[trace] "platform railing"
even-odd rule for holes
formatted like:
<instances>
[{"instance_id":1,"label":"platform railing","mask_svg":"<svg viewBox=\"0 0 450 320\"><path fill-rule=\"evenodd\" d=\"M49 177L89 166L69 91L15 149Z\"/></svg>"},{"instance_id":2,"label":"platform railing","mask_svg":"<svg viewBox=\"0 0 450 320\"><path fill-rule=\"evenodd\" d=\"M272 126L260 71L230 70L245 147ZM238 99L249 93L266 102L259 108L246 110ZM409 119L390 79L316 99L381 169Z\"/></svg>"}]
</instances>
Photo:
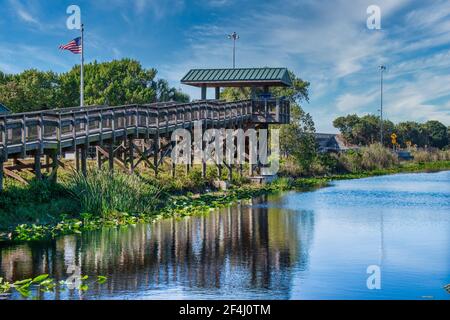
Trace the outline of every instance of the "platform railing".
<instances>
[{"instance_id":1,"label":"platform railing","mask_svg":"<svg viewBox=\"0 0 450 320\"><path fill-rule=\"evenodd\" d=\"M288 99L282 98L263 98L259 99L252 99L253 117L253 121L261 123L273 123L286 124L290 123L290 103Z\"/></svg>"}]
</instances>

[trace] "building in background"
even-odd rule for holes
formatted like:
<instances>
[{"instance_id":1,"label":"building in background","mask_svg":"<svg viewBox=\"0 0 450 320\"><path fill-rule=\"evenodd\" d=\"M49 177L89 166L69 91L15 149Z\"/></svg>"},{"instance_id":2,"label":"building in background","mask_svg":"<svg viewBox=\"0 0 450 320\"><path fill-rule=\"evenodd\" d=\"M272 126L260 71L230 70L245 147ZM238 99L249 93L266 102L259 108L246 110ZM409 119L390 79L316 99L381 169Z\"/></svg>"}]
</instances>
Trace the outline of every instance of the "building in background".
<instances>
[{"instance_id":1,"label":"building in background","mask_svg":"<svg viewBox=\"0 0 450 320\"><path fill-rule=\"evenodd\" d=\"M319 153L338 152L342 152L358 148L357 146L348 144L343 137L339 134L334 134L316 133L315 135Z\"/></svg>"},{"instance_id":2,"label":"building in background","mask_svg":"<svg viewBox=\"0 0 450 320\"><path fill-rule=\"evenodd\" d=\"M9 114L11 112L7 107L0 103L0 115L7 114Z\"/></svg>"}]
</instances>

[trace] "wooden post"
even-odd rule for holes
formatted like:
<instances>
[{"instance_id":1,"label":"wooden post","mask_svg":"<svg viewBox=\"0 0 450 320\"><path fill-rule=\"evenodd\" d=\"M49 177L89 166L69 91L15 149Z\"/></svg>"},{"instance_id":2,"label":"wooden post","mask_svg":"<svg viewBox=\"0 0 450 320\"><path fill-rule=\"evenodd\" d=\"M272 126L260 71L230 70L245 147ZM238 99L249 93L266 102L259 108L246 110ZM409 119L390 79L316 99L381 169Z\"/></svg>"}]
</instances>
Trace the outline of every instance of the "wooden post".
<instances>
[{"instance_id":1,"label":"wooden post","mask_svg":"<svg viewBox=\"0 0 450 320\"><path fill-rule=\"evenodd\" d=\"M222 166L221 164L217 164L217 167L218 179L221 180L222 174Z\"/></svg>"},{"instance_id":2,"label":"wooden post","mask_svg":"<svg viewBox=\"0 0 450 320\"><path fill-rule=\"evenodd\" d=\"M154 156L154 165L155 177L158 177L158 166L160 147L160 139L159 134L156 134L153 140Z\"/></svg>"},{"instance_id":3,"label":"wooden post","mask_svg":"<svg viewBox=\"0 0 450 320\"><path fill-rule=\"evenodd\" d=\"M232 179L232 173L233 169L232 171L233 165L231 164L229 165L228 166L228 179L231 183Z\"/></svg>"},{"instance_id":4,"label":"wooden post","mask_svg":"<svg viewBox=\"0 0 450 320\"><path fill-rule=\"evenodd\" d=\"M44 156L45 160L46 173L50 173L50 159L49 155L46 155Z\"/></svg>"},{"instance_id":5,"label":"wooden post","mask_svg":"<svg viewBox=\"0 0 450 320\"><path fill-rule=\"evenodd\" d=\"M34 168L35 172L36 180L42 180L41 163L41 152L40 147L36 150L34 158Z\"/></svg>"},{"instance_id":6,"label":"wooden post","mask_svg":"<svg viewBox=\"0 0 450 320\"><path fill-rule=\"evenodd\" d=\"M87 152L88 150L86 146L84 144L81 148L81 170L83 175L86 176L87 176Z\"/></svg>"},{"instance_id":7,"label":"wooden post","mask_svg":"<svg viewBox=\"0 0 450 320\"><path fill-rule=\"evenodd\" d=\"M207 98L207 88L206 86L202 86L201 89L201 100L206 100Z\"/></svg>"},{"instance_id":8,"label":"wooden post","mask_svg":"<svg viewBox=\"0 0 450 320\"><path fill-rule=\"evenodd\" d=\"M76 139L77 134L76 131L76 121L75 112L72 112L72 117L71 121L72 129L72 134L73 146L75 153L76 154L77 154Z\"/></svg>"},{"instance_id":9,"label":"wooden post","mask_svg":"<svg viewBox=\"0 0 450 320\"><path fill-rule=\"evenodd\" d=\"M96 154L97 160L98 169L102 169L103 161L102 153L99 150L97 146L96 150Z\"/></svg>"},{"instance_id":10,"label":"wooden post","mask_svg":"<svg viewBox=\"0 0 450 320\"><path fill-rule=\"evenodd\" d=\"M216 100L220 100L220 87L216 87L215 90L215 98Z\"/></svg>"},{"instance_id":11,"label":"wooden post","mask_svg":"<svg viewBox=\"0 0 450 320\"><path fill-rule=\"evenodd\" d=\"M0 155L0 192L4 191L3 190L3 180L4 168L4 164L5 160L3 155L1 153Z\"/></svg>"},{"instance_id":12,"label":"wooden post","mask_svg":"<svg viewBox=\"0 0 450 320\"><path fill-rule=\"evenodd\" d=\"M202 160L202 178L205 179L206 177L206 168L207 170L206 161L204 160Z\"/></svg>"},{"instance_id":13,"label":"wooden post","mask_svg":"<svg viewBox=\"0 0 450 320\"><path fill-rule=\"evenodd\" d=\"M22 158L26 158L26 117L24 114L21 120L21 137L22 149L21 154L22 152Z\"/></svg>"},{"instance_id":14,"label":"wooden post","mask_svg":"<svg viewBox=\"0 0 450 320\"><path fill-rule=\"evenodd\" d=\"M172 160L171 166L171 170L172 178L175 178L176 174L176 163Z\"/></svg>"},{"instance_id":15,"label":"wooden post","mask_svg":"<svg viewBox=\"0 0 450 320\"><path fill-rule=\"evenodd\" d=\"M278 99L276 99L276 122L279 123L280 123L281 118L280 115L280 100Z\"/></svg>"},{"instance_id":16,"label":"wooden post","mask_svg":"<svg viewBox=\"0 0 450 320\"><path fill-rule=\"evenodd\" d=\"M77 147L75 147L75 157L76 167L76 171L79 172L80 170L80 149Z\"/></svg>"},{"instance_id":17,"label":"wooden post","mask_svg":"<svg viewBox=\"0 0 450 320\"><path fill-rule=\"evenodd\" d=\"M52 150L51 154L50 158L51 157L52 162L51 164L52 168L51 177L53 182L56 183L57 181L58 160L58 150Z\"/></svg>"},{"instance_id":18,"label":"wooden post","mask_svg":"<svg viewBox=\"0 0 450 320\"><path fill-rule=\"evenodd\" d=\"M108 157L109 165L109 169L112 173L114 169L114 145L115 144L111 143L108 150L109 153Z\"/></svg>"},{"instance_id":19,"label":"wooden post","mask_svg":"<svg viewBox=\"0 0 450 320\"><path fill-rule=\"evenodd\" d=\"M134 145L133 140L131 137L128 142L129 146L129 153L130 173L134 173L135 166L134 165Z\"/></svg>"}]
</instances>

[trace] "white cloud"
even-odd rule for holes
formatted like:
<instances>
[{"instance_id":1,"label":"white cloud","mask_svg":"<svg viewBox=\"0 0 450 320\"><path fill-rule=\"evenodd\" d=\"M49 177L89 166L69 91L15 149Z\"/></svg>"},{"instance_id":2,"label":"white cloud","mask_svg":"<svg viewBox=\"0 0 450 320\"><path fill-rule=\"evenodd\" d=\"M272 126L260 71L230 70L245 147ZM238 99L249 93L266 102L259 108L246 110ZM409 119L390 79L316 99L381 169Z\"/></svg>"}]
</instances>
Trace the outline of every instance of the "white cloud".
<instances>
[{"instance_id":1,"label":"white cloud","mask_svg":"<svg viewBox=\"0 0 450 320\"><path fill-rule=\"evenodd\" d=\"M95 4L104 8L106 7L111 8L118 7L122 10L126 10L131 8L137 16L141 16L146 13L151 12L154 18L159 19L181 12L185 6L185 0L166 0L162 1L158 0L97 0ZM128 20L131 19L122 14L122 17L127 17L124 19Z\"/></svg>"},{"instance_id":2,"label":"white cloud","mask_svg":"<svg viewBox=\"0 0 450 320\"><path fill-rule=\"evenodd\" d=\"M367 108L371 104L375 106L374 100L379 95L375 92L368 94L359 94L361 95L347 93L337 98L337 105L336 103L337 109L341 112L350 113L354 113L360 111L364 108ZM372 108L372 110L374 109L376 108Z\"/></svg>"},{"instance_id":3,"label":"white cloud","mask_svg":"<svg viewBox=\"0 0 450 320\"><path fill-rule=\"evenodd\" d=\"M34 24L40 26L41 24L35 16L35 15L29 12L26 7L20 1L16 0L9 0L9 2L11 6L19 18L24 21L28 23Z\"/></svg>"}]
</instances>

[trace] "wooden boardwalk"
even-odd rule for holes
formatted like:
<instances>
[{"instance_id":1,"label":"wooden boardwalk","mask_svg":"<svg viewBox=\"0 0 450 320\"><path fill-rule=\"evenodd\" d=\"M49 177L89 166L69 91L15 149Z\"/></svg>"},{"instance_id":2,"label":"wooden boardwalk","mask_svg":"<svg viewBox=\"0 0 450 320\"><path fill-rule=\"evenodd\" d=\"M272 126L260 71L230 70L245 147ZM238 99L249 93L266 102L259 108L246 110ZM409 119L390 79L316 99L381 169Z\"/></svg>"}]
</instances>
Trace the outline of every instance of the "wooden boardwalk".
<instances>
[{"instance_id":1,"label":"wooden boardwalk","mask_svg":"<svg viewBox=\"0 0 450 320\"><path fill-rule=\"evenodd\" d=\"M262 100L246 100L229 103L217 100L204 100L186 104L172 103L157 103L145 105L130 105L113 107L105 106L51 110L0 116L0 191L2 187L3 174L21 180L13 171L32 170L38 179L42 178L41 171L42 167L41 158L45 156L47 160L45 166L55 171L54 178L61 159L67 152L76 152L77 168L86 171L86 161L89 148L96 147L99 166L108 159L111 168L119 162L133 170L135 158L148 162L148 157L158 158L151 163L157 175L158 165L167 154L167 145L170 145L170 135L174 130L182 128L192 130L196 121L201 121L204 129L213 128L244 128L274 124L285 124L290 122L290 110L289 101L284 99L266 99ZM116 160L116 154L129 152L129 159ZM133 140L143 140L148 148L137 148ZM34 156L34 163L28 164L22 160ZM9 160L13 160L13 165L9 167L4 165Z\"/></svg>"}]
</instances>

